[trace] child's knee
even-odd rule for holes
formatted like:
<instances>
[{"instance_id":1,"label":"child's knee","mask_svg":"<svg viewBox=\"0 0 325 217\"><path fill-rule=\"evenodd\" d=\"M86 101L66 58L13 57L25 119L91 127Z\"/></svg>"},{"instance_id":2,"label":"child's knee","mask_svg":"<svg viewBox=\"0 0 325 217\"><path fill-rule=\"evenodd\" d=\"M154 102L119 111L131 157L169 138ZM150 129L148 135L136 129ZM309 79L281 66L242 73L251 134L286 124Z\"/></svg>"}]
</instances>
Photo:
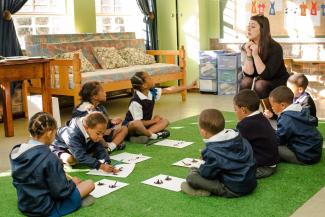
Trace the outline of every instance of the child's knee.
<instances>
[{"instance_id":1,"label":"child's knee","mask_svg":"<svg viewBox=\"0 0 325 217\"><path fill-rule=\"evenodd\" d=\"M168 119L164 118L162 118L160 122L162 124L166 127L170 124L169 123Z\"/></svg>"},{"instance_id":2,"label":"child's knee","mask_svg":"<svg viewBox=\"0 0 325 217\"><path fill-rule=\"evenodd\" d=\"M136 120L129 123L129 128L134 129L140 128L143 127L143 124L141 120Z\"/></svg>"}]
</instances>

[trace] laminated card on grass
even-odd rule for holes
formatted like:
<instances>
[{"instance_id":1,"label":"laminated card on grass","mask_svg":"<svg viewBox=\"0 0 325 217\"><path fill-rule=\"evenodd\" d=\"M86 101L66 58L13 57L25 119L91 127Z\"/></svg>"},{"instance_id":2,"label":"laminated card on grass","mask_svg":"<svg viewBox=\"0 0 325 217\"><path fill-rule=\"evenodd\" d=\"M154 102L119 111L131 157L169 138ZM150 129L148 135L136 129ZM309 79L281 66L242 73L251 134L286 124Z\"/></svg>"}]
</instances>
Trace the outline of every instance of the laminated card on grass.
<instances>
[{"instance_id":1,"label":"laminated card on grass","mask_svg":"<svg viewBox=\"0 0 325 217\"><path fill-rule=\"evenodd\" d=\"M163 140L153 144L154 145L170 147L177 148L183 148L192 144L193 144L193 142L189 142L180 140L176 140L166 139L164 140Z\"/></svg>"},{"instance_id":2,"label":"laminated card on grass","mask_svg":"<svg viewBox=\"0 0 325 217\"><path fill-rule=\"evenodd\" d=\"M138 163L146 160L151 158L152 157L142 155L141 153L139 154L134 154L125 152L116 155L110 156L111 159L125 163Z\"/></svg>"},{"instance_id":3,"label":"laminated card on grass","mask_svg":"<svg viewBox=\"0 0 325 217\"><path fill-rule=\"evenodd\" d=\"M113 180L103 179L102 180L95 182L95 189L89 194L96 198L98 198L106 195L120 189L121 188L126 186L129 184L125 183L116 181Z\"/></svg>"},{"instance_id":4,"label":"laminated card on grass","mask_svg":"<svg viewBox=\"0 0 325 217\"><path fill-rule=\"evenodd\" d=\"M186 181L184 179L172 176L161 174L159 175L144 181L141 183L157 187L162 188L173 191L177 192L181 191L181 183Z\"/></svg>"},{"instance_id":5,"label":"laminated card on grass","mask_svg":"<svg viewBox=\"0 0 325 217\"><path fill-rule=\"evenodd\" d=\"M189 158L185 158L181 160L173 164L173 165L177 166L191 168L189 167L194 167L199 168L204 162L204 161L200 159Z\"/></svg>"}]
</instances>

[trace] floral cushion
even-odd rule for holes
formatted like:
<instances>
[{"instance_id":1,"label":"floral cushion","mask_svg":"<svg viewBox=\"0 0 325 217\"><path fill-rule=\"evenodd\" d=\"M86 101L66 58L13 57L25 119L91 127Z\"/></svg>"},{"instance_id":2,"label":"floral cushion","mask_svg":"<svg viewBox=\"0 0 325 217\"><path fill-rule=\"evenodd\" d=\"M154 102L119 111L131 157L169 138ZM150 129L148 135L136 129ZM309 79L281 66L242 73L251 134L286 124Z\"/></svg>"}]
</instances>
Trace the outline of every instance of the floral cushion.
<instances>
[{"instance_id":1,"label":"floral cushion","mask_svg":"<svg viewBox=\"0 0 325 217\"><path fill-rule=\"evenodd\" d=\"M60 54L55 56L55 58L62 59L73 59L74 54L79 54L79 58L81 62L81 67L80 71L83 72L91 72L95 71L95 67L86 59L82 52L82 50L76 50L78 51L74 51Z\"/></svg>"},{"instance_id":2,"label":"floral cushion","mask_svg":"<svg viewBox=\"0 0 325 217\"><path fill-rule=\"evenodd\" d=\"M117 49L113 47L93 47L93 53L96 58L96 59L103 69L108 69L119 68L129 66L129 65L119 54Z\"/></svg>"},{"instance_id":3,"label":"floral cushion","mask_svg":"<svg viewBox=\"0 0 325 217\"><path fill-rule=\"evenodd\" d=\"M120 50L119 49L119 53L124 60L131 65L145 65L152 64L156 63L155 60L154 56L146 54L145 52L140 50L141 49L133 48L125 48Z\"/></svg>"}]
</instances>

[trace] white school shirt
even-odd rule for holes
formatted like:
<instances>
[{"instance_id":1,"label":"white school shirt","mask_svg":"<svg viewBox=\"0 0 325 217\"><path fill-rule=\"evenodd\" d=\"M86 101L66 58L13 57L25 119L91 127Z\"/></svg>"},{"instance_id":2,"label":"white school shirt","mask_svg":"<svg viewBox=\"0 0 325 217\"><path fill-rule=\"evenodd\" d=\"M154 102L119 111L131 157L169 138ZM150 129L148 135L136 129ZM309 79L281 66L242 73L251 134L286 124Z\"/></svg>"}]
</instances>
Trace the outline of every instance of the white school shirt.
<instances>
[{"instance_id":1,"label":"white school shirt","mask_svg":"<svg viewBox=\"0 0 325 217\"><path fill-rule=\"evenodd\" d=\"M130 103L129 110L133 118L133 120L142 120L143 118L143 110L142 105L141 105L137 102L133 101ZM143 100L147 99L148 100L153 100L153 97L150 90L147 97L146 95L145 95L141 92L136 90L135 94L137 94L140 99ZM162 88L153 88L157 90L157 94L155 100L156 101L158 101L160 98L162 94Z\"/></svg>"}]
</instances>

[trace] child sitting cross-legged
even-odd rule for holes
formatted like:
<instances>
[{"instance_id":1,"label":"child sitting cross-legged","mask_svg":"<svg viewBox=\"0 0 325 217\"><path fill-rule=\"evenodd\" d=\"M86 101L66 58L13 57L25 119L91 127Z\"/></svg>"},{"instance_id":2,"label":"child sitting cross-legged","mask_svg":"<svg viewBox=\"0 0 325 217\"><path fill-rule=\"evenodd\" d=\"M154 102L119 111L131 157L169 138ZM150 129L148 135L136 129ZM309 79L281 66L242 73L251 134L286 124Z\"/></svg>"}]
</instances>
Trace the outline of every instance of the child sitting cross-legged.
<instances>
[{"instance_id":1,"label":"child sitting cross-legged","mask_svg":"<svg viewBox=\"0 0 325 217\"><path fill-rule=\"evenodd\" d=\"M169 122L167 119L162 117L158 115L153 116L153 111L155 102L159 100L162 94L173 93L182 91L186 89L196 88L196 81L187 87L186 86L176 87L175 86L166 88L155 88L154 85L155 85L151 76L146 72L137 72L131 79L131 84L135 91L129 105L128 111L124 120L124 124L128 124L129 135L130 137L130 141L136 143L147 143L149 139L165 138L169 136L169 132L164 129L168 126Z\"/></svg>"},{"instance_id":2,"label":"child sitting cross-legged","mask_svg":"<svg viewBox=\"0 0 325 217\"><path fill-rule=\"evenodd\" d=\"M318 125L318 121L316 113L316 107L314 102L312 98L309 93L305 92L309 82L307 78L303 73L298 73L291 75L288 79L287 83L287 87L290 88L294 95L293 103L298 104L305 108L308 108L310 112L310 115L315 117L317 121L316 126Z\"/></svg>"},{"instance_id":3,"label":"child sitting cross-legged","mask_svg":"<svg viewBox=\"0 0 325 217\"><path fill-rule=\"evenodd\" d=\"M118 172L115 168L108 163L110 163L110 159L108 154L101 143L106 131L107 123L107 117L100 112L93 112L88 114L84 117L78 118L73 118L69 123L69 125L58 129L55 140L51 148L54 153L66 164L72 166L78 164L82 164L94 169L100 169L107 172Z\"/></svg>"},{"instance_id":4,"label":"child sitting cross-legged","mask_svg":"<svg viewBox=\"0 0 325 217\"><path fill-rule=\"evenodd\" d=\"M259 107L260 101L257 95L254 91L250 90L242 90L235 96L233 101L235 113L237 117L238 121L237 128L242 136L249 141L252 147L256 161L257 168L256 171L256 178L262 178L267 177L271 175L276 172L276 167L279 159L278 152L278 147L277 138L275 132L270 123L264 115L259 111Z\"/></svg>"},{"instance_id":5,"label":"child sitting cross-legged","mask_svg":"<svg viewBox=\"0 0 325 217\"><path fill-rule=\"evenodd\" d=\"M81 89L79 93L82 101L72 112L72 118L81 117L85 117L89 112L97 111L103 113L108 119L107 128L105 132L103 144L106 149L110 152L116 149L121 150L125 148L124 140L128 133L128 129L127 126L119 126L123 120L117 117L110 119L107 111L104 105L102 104L106 102L106 94L103 88L99 82L95 81L91 81L84 84Z\"/></svg>"},{"instance_id":6,"label":"child sitting cross-legged","mask_svg":"<svg viewBox=\"0 0 325 217\"><path fill-rule=\"evenodd\" d=\"M32 116L29 122L28 129L32 137L28 142L14 146L10 154L10 161L12 170L13 184L17 190L18 203L18 207L21 212L28 216L60 216L69 214L78 209L82 203L82 198L87 197L94 188L93 182L89 180L85 181L80 181L76 176L71 179L67 179L62 163L55 154L50 151L49 146L53 141L55 136L57 125L55 119L50 115L44 112L39 112Z\"/></svg>"},{"instance_id":7,"label":"child sitting cross-legged","mask_svg":"<svg viewBox=\"0 0 325 217\"><path fill-rule=\"evenodd\" d=\"M322 153L323 139L322 135L317 129L315 125L316 120L315 116L311 116L308 108L304 108L299 104L293 104L294 93L286 86L279 86L270 93L270 101L273 111L278 114L277 127L276 134L279 141L278 153L279 151L280 160L297 164L314 164L320 161Z\"/></svg>"},{"instance_id":8,"label":"child sitting cross-legged","mask_svg":"<svg viewBox=\"0 0 325 217\"><path fill-rule=\"evenodd\" d=\"M203 138L206 145L202 152L202 159L206 162L198 168L191 168L190 173L186 179L186 182L181 183L181 190L187 194L195 196L208 196L212 194L225 197L238 197L249 194L256 188L257 184L255 174L255 162L251 146L247 140L241 137L238 131L230 129L225 129L225 121L221 112L215 109L208 109L201 112L199 119L199 123L200 133Z\"/></svg>"}]
</instances>

